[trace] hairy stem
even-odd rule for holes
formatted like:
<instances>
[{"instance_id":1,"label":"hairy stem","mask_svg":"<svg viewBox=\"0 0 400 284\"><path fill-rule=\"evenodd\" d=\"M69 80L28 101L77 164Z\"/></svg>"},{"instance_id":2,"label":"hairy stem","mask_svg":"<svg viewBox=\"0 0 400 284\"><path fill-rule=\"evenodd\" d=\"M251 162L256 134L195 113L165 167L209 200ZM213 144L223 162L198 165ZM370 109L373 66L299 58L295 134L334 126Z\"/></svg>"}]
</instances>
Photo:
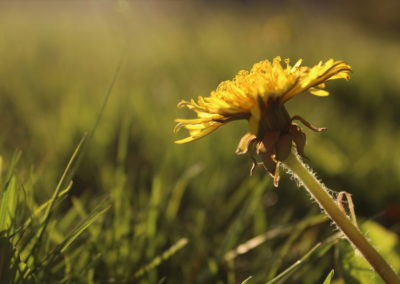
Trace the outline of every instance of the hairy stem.
<instances>
[{"instance_id":1,"label":"hairy stem","mask_svg":"<svg viewBox=\"0 0 400 284\"><path fill-rule=\"evenodd\" d=\"M337 226L350 241L361 253L374 269L382 278L386 283L393 284L400 284L400 279L389 265L371 244L367 240L359 230L338 207L338 206L332 198L327 192L325 188L310 171L300 160L297 154L292 151L288 158L284 161L284 165L294 174L324 210L327 215L334 221Z\"/></svg>"}]
</instances>

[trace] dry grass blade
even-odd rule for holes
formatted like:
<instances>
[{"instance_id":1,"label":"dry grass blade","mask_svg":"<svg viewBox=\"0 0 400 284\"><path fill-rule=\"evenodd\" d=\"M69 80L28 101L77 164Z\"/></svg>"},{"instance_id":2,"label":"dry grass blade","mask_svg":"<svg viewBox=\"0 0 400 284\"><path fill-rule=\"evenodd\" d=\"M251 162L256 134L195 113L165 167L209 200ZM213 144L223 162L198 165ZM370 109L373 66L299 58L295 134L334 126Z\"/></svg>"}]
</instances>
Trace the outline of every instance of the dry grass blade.
<instances>
[{"instance_id":1,"label":"dry grass blade","mask_svg":"<svg viewBox=\"0 0 400 284\"><path fill-rule=\"evenodd\" d=\"M284 226L272 229L264 234L259 235L241 244L234 249L227 252L224 257L225 261L230 261L238 256L246 253L262 244L268 240L272 239L279 236L287 234L291 232L297 231L304 228L322 223L328 220L324 215L320 215L308 219L295 226Z\"/></svg>"}]
</instances>

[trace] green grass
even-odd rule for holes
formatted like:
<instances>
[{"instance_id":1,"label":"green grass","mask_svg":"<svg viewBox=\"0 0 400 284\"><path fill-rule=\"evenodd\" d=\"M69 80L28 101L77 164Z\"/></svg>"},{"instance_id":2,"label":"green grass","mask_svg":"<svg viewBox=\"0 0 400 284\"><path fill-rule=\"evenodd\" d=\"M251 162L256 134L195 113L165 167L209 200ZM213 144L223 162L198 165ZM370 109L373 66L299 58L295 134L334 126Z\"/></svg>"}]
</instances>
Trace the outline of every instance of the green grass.
<instances>
[{"instance_id":1,"label":"green grass","mask_svg":"<svg viewBox=\"0 0 400 284\"><path fill-rule=\"evenodd\" d=\"M172 134L173 119L193 115L175 107L179 100L208 94L220 81L232 78L238 70L250 68L254 62L280 55L295 60L301 56L307 66L332 57L345 60L355 69L349 82L329 82L330 97L322 99L304 94L288 103L289 113L300 114L315 125L329 127L324 134L307 133L306 153L311 159L309 163L332 189L352 192L357 213L366 219L375 217L390 230L399 234L399 219L389 211L399 209L400 155L398 148L400 99L398 39L387 34L373 34L356 22L344 17L338 20L335 14L291 4L278 7L244 5L216 6L191 3L147 4L135 1L116 5L109 3L0 3L0 110L1 116L0 159L0 283L23 283L242 283L265 283L273 279L288 277L285 283L322 283L331 270L335 270L334 279L349 279L352 270L345 267L348 251L340 255L340 240L328 238L336 231L319 215L318 206L287 177L278 189L273 188L270 178L260 169L249 178L250 159L245 156L234 156L234 149L247 127L244 122L225 126L211 136L187 145L174 145L173 141L183 136ZM122 57L121 67L103 112L102 107ZM242 254L239 246L254 244ZM396 236L391 254L399 247ZM399 269L396 256L392 256L392 264ZM260 243L249 242L257 236Z\"/></svg>"}]
</instances>

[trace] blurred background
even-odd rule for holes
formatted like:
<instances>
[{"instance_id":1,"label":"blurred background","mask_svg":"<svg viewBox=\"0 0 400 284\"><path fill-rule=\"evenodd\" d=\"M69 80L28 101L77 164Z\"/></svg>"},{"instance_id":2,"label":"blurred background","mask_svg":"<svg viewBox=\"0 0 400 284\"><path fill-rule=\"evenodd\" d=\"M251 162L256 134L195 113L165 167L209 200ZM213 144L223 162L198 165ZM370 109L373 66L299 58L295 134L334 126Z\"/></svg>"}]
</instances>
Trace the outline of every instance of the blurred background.
<instances>
[{"instance_id":1,"label":"blurred background","mask_svg":"<svg viewBox=\"0 0 400 284\"><path fill-rule=\"evenodd\" d=\"M97 225L104 231L126 228L117 237L87 236L79 243L91 248L90 253L100 255L92 266L95 279L134 281L128 277L180 238L188 238L188 245L158 267L148 271L140 278L143 283L157 283L161 278L170 283L239 283L252 274L256 282L267 280L304 254L310 246L333 232L329 222L308 229L284 250L285 237L277 238L228 263L223 260L226 253L253 237L278 227L293 224L320 213L318 206L284 174L279 188L274 188L268 175L260 167L249 177L250 157L234 155L239 138L246 132L246 122L236 122L223 127L212 135L190 144L176 145L172 142L185 136L184 131L173 135L174 119L194 117L189 111L175 108L179 100L206 96L223 80L231 79L239 70L248 69L256 62L278 56L295 61L301 57L308 67L330 58L347 61L354 69L350 81L337 80L327 83L331 96L322 99L305 93L286 104L290 115L298 114L319 127L327 127L328 131L318 134L305 129L308 141L305 152L310 159L309 164L328 187L336 191L348 191L352 196L359 220L374 220L396 234L400 233L400 62L400 2L396 0L374 1L244 1L70 1L0 2L0 154L7 169L15 150L23 151L18 167L20 187L31 193L33 201L39 204L48 199L69 158L82 136L92 129L119 63L121 68L104 113L76 173L70 195L54 218L63 218L73 207L70 200L79 199L89 212L102 198L109 198L114 205ZM317 283L331 267L333 257L327 257L312 269L303 269L294 283ZM77 279L86 266L77 263L70 274Z\"/></svg>"}]
</instances>

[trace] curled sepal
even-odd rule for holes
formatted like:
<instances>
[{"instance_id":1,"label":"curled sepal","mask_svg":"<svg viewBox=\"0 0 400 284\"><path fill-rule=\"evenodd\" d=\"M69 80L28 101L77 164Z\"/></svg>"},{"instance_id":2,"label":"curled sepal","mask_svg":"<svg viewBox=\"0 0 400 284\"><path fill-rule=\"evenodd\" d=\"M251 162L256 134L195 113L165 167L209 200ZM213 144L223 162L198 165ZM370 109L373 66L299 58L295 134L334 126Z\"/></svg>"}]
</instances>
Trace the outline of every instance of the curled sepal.
<instances>
[{"instance_id":1,"label":"curled sepal","mask_svg":"<svg viewBox=\"0 0 400 284\"><path fill-rule=\"evenodd\" d=\"M323 127L319 128L314 126L302 117L298 115L296 115L291 118L291 121L296 120L300 121L301 122L307 127L312 130L316 132L321 132L326 130L328 129Z\"/></svg>"},{"instance_id":2,"label":"curled sepal","mask_svg":"<svg viewBox=\"0 0 400 284\"><path fill-rule=\"evenodd\" d=\"M249 150L249 146L256 141L256 136L252 134L248 133L242 137L236 150L235 153L239 155L247 153Z\"/></svg>"}]
</instances>

